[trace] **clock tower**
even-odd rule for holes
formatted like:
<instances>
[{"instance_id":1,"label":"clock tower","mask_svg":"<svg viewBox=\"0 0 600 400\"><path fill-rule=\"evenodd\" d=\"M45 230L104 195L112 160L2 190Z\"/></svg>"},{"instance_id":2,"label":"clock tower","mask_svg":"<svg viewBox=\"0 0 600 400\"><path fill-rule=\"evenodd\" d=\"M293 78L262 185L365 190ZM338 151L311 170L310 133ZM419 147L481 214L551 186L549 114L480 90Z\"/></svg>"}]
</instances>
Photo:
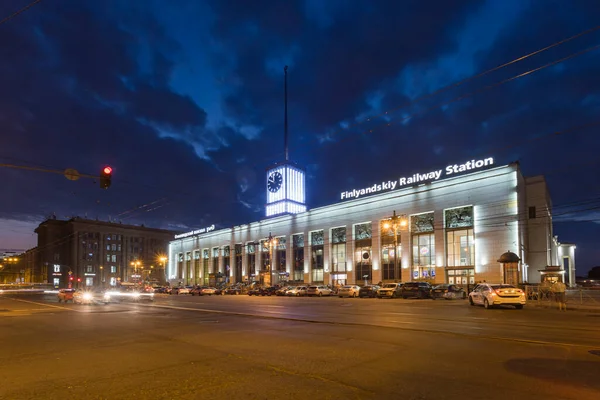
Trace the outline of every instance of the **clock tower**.
<instances>
[{"instance_id":1,"label":"clock tower","mask_svg":"<svg viewBox=\"0 0 600 400\"><path fill-rule=\"evenodd\" d=\"M288 214L294 214L301 213L306 211L305 198L305 175L304 170L289 161L288 148L288 130L287 107L287 65L284 68L284 134L285 162L277 164L267 169L266 184L267 201L266 208L266 217Z\"/></svg>"}]
</instances>

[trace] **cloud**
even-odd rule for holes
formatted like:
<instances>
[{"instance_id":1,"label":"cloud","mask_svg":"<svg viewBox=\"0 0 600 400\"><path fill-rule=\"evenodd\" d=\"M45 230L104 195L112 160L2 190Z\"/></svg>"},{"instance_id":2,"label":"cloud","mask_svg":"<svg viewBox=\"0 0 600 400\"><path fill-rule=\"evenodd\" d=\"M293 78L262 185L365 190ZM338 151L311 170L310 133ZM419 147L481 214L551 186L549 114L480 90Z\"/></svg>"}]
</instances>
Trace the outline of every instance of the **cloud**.
<instances>
[{"instance_id":1,"label":"cloud","mask_svg":"<svg viewBox=\"0 0 600 400\"><path fill-rule=\"evenodd\" d=\"M524 1L480 2L473 0L449 1L271 1L213 0L205 2L183 0L174 8L155 0L144 2L72 2L57 0L37 5L0 28L0 161L60 170L69 167L94 175L105 163L115 167L113 187L102 192L92 178L71 182L58 175L3 169L0 176L11 192L0 199L5 218L15 214L115 216L138 205L167 197L160 209L131 215L133 222L166 227L227 226L264 218L264 168L283 159L283 65L289 65L289 149L292 159L307 168L308 207L334 203L346 185L364 184L491 153L501 164L519 158L525 175L545 174L557 205L582 196L582 186L596 196L597 170L571 160L596 160L597 136L594 127L556 135L547 134L597 119L600 63L596 51L490 89L485 87L596 44L600 36L599 31L410 105L410 101L471 75L502 64L596 25L597 3L589 0L549 7L543 2ZM558 224L557 233L575 234ZM2 3L0 12L5 15L10 7Z\"/></svg>"}]
</instances>

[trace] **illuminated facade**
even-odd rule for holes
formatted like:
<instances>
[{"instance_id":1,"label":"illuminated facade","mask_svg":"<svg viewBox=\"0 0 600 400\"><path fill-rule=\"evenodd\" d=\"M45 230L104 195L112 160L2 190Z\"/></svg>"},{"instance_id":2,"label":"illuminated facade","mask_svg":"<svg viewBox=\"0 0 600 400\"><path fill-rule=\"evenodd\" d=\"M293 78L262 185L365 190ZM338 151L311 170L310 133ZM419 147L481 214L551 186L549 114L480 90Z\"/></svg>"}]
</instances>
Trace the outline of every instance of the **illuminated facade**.
<instances>
[{"instance_id":1,"label":"illuminated facade","mask_svg":"<svg viewBox=\"0 0 600 400\"><path fill-rule=\"evenodd\" d=\"M172 284L213 284L221 282L266 282L265 274L273 273L272 284L287 282L294 283L352 284L357 283L425 280L434 283L472 284L480 281L513 283L540 282L539 270L547 266L541 258L531 265L532 255L542 252L553 255L555 249L539 247L553 246L551 217L532 223L531 207L544 210L550 215L549 198L538 197L528 200L528 181L523 176L517 163L496 167L490 157L485 165L475 161L424 174L415 174L415 183L404 185L388 181L362 189L343 192L339 203L298 213L276 216L252 223L200 234L184 235L169 243L169 263L167 275ZM287 174L285 165L267 171L267 184L274 183L267 195L267 216L291 211L285 209L269 212L269 208L297 200L304 205L304 174L301 179L302 198L278 194L291 179L280 181L273 173ZM509 250L521 258L517 268L507 268L497 261L500 255ZM536 234L549 234L551 240L530 240L530 226L536 226ZM267 239L270 234L277 239L275 248ZM540 179L531 181L540 186Z\"/></svg>"}]
</instances>

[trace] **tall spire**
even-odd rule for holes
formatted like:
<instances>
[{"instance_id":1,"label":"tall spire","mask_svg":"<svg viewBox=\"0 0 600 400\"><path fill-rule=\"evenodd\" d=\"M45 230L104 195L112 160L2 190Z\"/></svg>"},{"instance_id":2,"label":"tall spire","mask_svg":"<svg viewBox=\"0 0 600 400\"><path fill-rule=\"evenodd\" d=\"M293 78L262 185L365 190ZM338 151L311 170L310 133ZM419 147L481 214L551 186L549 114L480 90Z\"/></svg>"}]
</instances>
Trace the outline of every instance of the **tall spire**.
<instances>
[{"instance_id":1,"label":"tall spire","mask_svg":"<svg viewBox=\"0 0 600 400\"><path fill-rule=\"evenodd\" d=\"M287 64L284 68L284 136L285 158L285 162L289 161L288 144L288 123L287 100L287 73L288 67Z\"/></svg>"}]
</instances>

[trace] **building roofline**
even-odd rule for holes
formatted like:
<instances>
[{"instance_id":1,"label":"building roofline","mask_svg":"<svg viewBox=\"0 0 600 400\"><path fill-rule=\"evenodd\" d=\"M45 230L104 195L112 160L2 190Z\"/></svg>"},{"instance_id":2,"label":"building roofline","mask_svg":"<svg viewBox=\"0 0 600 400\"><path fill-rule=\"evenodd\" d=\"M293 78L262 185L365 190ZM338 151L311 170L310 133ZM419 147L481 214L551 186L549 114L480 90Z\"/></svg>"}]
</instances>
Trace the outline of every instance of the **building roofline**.
<instances>
[{"instance_id":1,"label":"building roofline","mask_svg":"<svg viewBox=\"0 0 600 400\"><path fill-rule=\"evenodd\" d=\"M427 190L431 190L442 184L467 178L477 178L484 174L488 174L494 171L499 172L503 169L512 169L512 171L502 172L497 176L515 171L522 175L519 162L510 162L512 163L492 167L468 173L437 180L438 181L420 183L415 185L408 185L404 187L382 193L370 194L357 199L341 200L335 203L325 205L315 208L309 209L305 212L296 214L274 216L226 227L209 232L192 235L176 239L171 239L171 242L184 241L196 238L207 238L213 236L222 234L227 230L235 230L241 228L251 227L256 224L261 224L269 222L274 223L287 220L292 221L308 215L312 216L326 212L333 207L354 207L379 201L383 199L397 197L401 197L412 194L413 191L420 192L420 189Z\"/></svg>"},{"instance_id":2,"label":"building roofline","mask_svg":"<svg viewBox=\"0 0 600 400\"><path fill-rule=\"evenodd\" d=\"M143 225L124 224L117 222L111 222L107 221L95 220L85 218L77 217L73 217L67 220L61 220L50 218L42 222L35 230L36 234L39 228L45 225L54 224L62 225L66 225L70 223L76 223L94 225L99 226L97 225L108 227L117 227L125 229L136 230L142 230L150 232L166 233L171 234L176 234L181 231L176 231L157 228L149 227Z\"/></svg>"}]
</instances>

